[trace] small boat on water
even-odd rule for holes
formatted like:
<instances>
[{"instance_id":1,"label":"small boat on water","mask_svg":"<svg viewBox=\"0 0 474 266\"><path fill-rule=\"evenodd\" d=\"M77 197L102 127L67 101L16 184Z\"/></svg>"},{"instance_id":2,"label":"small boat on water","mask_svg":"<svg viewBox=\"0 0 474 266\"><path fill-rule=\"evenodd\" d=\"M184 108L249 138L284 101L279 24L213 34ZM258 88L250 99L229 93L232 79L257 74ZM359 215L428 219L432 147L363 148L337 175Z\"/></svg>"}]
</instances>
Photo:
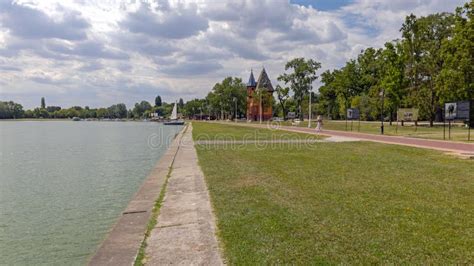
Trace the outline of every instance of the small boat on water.
<instances>
[{"instance_id":1,"label":"small boat on water","mask_svg":"<svg viewBox=\"0 0 474 266\"><path fill-rule=\"evenodd\" d=\"M164 125L184 125L184 121L180 120L175 120L177 121L170 121L164 122Z\"/></svg>"},{"instance_id":2,"label":"small boat on water","mask_svg":"<svg viewBox=\"0 0 474 266\"><path fill-rule=\"evenodd\" d=\"M178 119L177 112L177 102L175 102L175 104L173 108L171 116L169 121L164 122L164 125L184 125L184 121L180 119Z\"/></svg>"}]
</instances>

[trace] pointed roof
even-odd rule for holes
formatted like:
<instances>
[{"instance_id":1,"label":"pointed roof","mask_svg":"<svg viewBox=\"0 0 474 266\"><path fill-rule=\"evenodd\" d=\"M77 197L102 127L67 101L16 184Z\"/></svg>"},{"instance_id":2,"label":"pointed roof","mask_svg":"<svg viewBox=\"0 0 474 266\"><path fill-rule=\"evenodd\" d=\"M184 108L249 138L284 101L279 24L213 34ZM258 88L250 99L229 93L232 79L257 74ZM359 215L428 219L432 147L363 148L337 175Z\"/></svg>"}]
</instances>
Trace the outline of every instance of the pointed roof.
<instances>
[{"instance_id":1,"label":"pointed roof","mask_svg":"<svg viewBox=\"0 0 474 266\"><path fill-rule=\"evenodd\" d=\"M258 89L263 88L267 89L267 91L273 92L274 90L274 89L268 76L265 70L265 68L263 68L258 79L256 88Z\"/></svg>"},{"instance_id":2,"label":"pointed roof","mask_svg":"<svg viewBox=\"0 0 474 266\"><path fill-rule=\"evenodd\" d=\"M247 82L247 87L256 87L256 82L253 74L253 70L251 70L251 72L248 83Z\"/></svg>"}]
</instances>

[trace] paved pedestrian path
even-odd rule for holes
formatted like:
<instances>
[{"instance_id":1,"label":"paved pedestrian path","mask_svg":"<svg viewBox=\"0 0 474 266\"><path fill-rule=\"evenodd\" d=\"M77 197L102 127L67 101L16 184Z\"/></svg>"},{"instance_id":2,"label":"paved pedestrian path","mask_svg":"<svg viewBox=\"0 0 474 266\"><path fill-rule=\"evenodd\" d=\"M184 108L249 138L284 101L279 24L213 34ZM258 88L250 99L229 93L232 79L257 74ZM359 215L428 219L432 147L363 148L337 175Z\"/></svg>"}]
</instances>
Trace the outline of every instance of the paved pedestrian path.
<instances>
[{"instance_id":1,"label":"paved pedestrian path","mask_svg":"<svg viewBox=\"0 0 474 266\"><path fill-rule=\"evenodd\" d=\"M197 155L192 138L192 126L190 125L184 134L177 153L168 182L165 195L155 227L148 238L145 253L145 264L150 265L176 264L183 265L222 265L223 262L217 241L215 219L211 207L209 195L203 174L198 164Z\"/></svg>"},{"instance_id":2,"label":"paved pedestrian path","mask_svg":"<svg viewBox=\"0 0 474 266\"><path fill-rule=\"evenodd\" d=\"M444 151L458 153L474 153L474 144L457 142L450 141L432 140L423 139L397 136L379 135L362 133L356 132L350 132L330 130L324 130L321 132L316 132L315 129L309 128L299 128L285 126L280 129L292 131L304 132L308 133L319 134L334 137L342 137L351 138L368 141L379 142L383 143L417 147Z\"/></svg>"},{"instance_id":3,"label":"paved pedestrian path","mask_svg":"<svg viewBox=\"0 0 474 266\"><path fill-rule=\"evenodd\" d=\"M359 140L370 141L389 144L401 145L422 148L443 151L463 155L474 156L474 143L466 143L450 141L436 140L432 140L417 138L398 136L379 135L355 132L351 132L331 130L322 130L321 132L317 132L314 128L310 128L290 126L283 126L275 127L274 123L270 128L264 124L233 123L232 125L238 125L251 127L279 129L295 132L315 134L331 137L335 140L350 141L355 141Z\"/></svg>"}]
</instances>

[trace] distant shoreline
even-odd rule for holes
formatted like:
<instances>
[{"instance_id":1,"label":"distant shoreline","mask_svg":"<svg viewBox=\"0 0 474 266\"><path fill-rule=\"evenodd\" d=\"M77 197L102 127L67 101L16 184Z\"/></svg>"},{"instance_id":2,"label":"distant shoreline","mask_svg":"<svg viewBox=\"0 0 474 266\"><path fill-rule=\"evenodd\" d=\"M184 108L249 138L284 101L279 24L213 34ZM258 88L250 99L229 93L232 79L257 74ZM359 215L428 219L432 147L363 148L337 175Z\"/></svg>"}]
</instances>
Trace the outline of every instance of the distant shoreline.
<instances>
[{"instance_id":1,"label":"distant shoreline","mask_svg":"<svg viewBox=\"0 0 474 266\"><path fill-rule=\"evenodd\" d=\"M17 119L0 119L0 123L2 121L54 121L62 121L83 122L165 122L163 121L153 121L151 120L145 121L138 119L123 119L119 120L111 119L93 119L89 120L83 119L79 121L74 121L73 119L65 118L43 118L45 119L39 118L21 118Z\"/></svg>"}]
</instances>

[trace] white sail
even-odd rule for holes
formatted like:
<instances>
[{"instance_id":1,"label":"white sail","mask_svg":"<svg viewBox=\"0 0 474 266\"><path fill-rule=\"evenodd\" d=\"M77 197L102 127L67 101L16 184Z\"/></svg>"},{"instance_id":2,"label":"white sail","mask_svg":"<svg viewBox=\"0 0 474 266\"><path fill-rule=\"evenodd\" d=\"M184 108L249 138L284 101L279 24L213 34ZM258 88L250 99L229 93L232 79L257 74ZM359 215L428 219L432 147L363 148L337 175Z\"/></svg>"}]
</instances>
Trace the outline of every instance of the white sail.
<instances>
[{"instance_id":1,"label":"white sail","mask_svg":"<svg viewBox=\"0 0 474 266\"><path fill-rule=\"evenodd\" d=\"M175 105L174 105L170 119L172 120L176 120L177 118L177 102L175 102Z\"/></svg>"}]
</instances>

